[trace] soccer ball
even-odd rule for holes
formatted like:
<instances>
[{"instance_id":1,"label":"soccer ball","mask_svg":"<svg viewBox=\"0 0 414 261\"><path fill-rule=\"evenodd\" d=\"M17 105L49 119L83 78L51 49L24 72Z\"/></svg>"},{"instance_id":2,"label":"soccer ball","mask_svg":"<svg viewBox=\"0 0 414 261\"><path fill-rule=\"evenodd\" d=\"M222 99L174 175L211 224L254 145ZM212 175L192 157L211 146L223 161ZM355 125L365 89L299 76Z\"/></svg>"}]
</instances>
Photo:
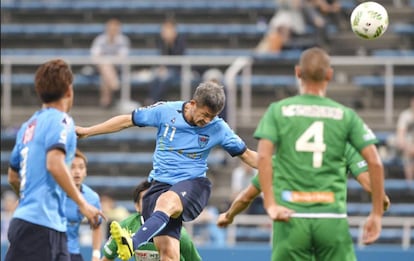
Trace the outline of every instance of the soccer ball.
<instances>
[{"instance_id":1,"label":"soccer ball","mask_svg":"<svg viewBox=\"0 0 414 261\"><path fill-rule=\"evenodd\" d=\"M352 12L350 19L351 27L353 32L359 37L365 39L374 39L379 37L384 34L387 28L389 23L387 10L381 5L375 2L363 2L356 7Z\"/></svg>"}]
</instances>

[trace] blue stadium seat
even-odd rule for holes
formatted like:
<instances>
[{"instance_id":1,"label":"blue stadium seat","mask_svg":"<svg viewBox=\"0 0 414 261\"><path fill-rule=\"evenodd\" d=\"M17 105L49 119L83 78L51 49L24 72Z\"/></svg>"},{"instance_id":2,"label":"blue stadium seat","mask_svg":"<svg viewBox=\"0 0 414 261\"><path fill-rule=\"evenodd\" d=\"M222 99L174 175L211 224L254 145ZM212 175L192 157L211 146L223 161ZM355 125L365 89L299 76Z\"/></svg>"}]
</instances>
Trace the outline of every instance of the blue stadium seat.
<instances>
[{"instance_id":1,"label":"blue stadium seat","mask_svg":"<svg viewBox=\"0 0 414 261\"><path fill-rule=\"evenodd\" d=\"M8 36L16 35L37 36L46 35L51 36L62 36L81 35L96 36L104 31L104 24L69 24L64 24L1 24L1 36ZM184 35L213 35L218 36L241 35L260 36L264 34L265 28L258 27L256 24L180 24L176 26L178 32ZM122 27L123 32L128 35L158 35L160 31L160 24L124 24Z\"/></svg>"},{"instance_id":2,"label":"blue stadium seat","mask_svg":"<svg viewBox=\"0 0 414 261\"><path fill-rule=\"evenodd\" d=\"M152 164L152 160L153 152L113 152L85 152L88 158L88 164L116 164L120 165L129 164ZM208 158L208 164L215 165L220 165L226 163L226 155L219 153L211 153ZM7 164L10 157L11 151L1 151L1 164Z\"/></svg>"},{"instance_id":3,"label":"blue stadium seat","mask_svg":"<svg viewBox=\"0 0 414 261\"><path fill-rule=\"evenodd\" d=\"M414 184L412 183L408 183L403 179L386 179L384 185L386 191L389 192L398 192L411 190L414 191ZM360 184L354 179L349 179L347 185L349 190L358 191L356 190L361 191L363 190Z\"/></svg>"},{"instance_id":4,"label":"blue stadium seat","mask_svg":"<svg viewBox=\"0 0 414 261\"><path fill-rule=\"evenodd\" d=\"M252 227L237 226L236 235L237 240L244 240L248 239L254 241L269 241L271 237L272 230L268 228L261 228L256 226Z\"/></svg>"},{"instance_id":5,"label":"blue stadium seat","mask_svg":"<svg viewBox=\"0 0 414 261\"><path fill-rule=\"evenodd\" d=\"M378 140L380 145L382 145L386 144L389 138L394 135L394 132L386 131L376 131L375 134Z\"/></svg>"},{"instance_id":6,"label":"blue stadium seat","mask_svg":"<svg viewBox=\"0 0 414 261\"><path fill-rule=\"evenodd\" d=\"M302 50L300 49L294 49L290 50L284 50L278 53L272 54L273 53L267 54L263 54L257 53L253 54L253 57L256 63L257 62L269 61L271 62L284 60L291 61L295 61L299 60Z\"/></svg>"},{"instance_id":7,"label":"blue stadium seat","mask_svg":"<svg viewBox=\"0 0 414 261\"><path fill-rule=\"evenodd\" d=\"M294 76L288 75L252 75L251 81L252 87L252 88L273 87L295 87L296 85L296 79ZM238 83L241 84L242 80L241 76L238 79Z\"/></svg>"},{"instance_id":8,"label":"blue stadium seat","mask_svg":"<svg viewBox=\"0 0 414 261\"><path fill-rule=\"evenodd\" d=\"M74 78L74 85L75 89L82 88L90 87L94 87L94 85L97 89L100 81L98 76L88 76L81 74L76 74ZM33 86L34 80L34 74L21 73L19 74L13 74L11 78L12 86L12 88L17 88L29 86ZM4 82L4 75L1 75L1 84L5 83Z\"/></svg>"},{"instance_id":9,"label":"blue stadium seat","mask_svg":"<svg viewBox=\"0 0 414 261\"><path fill-rule=\"evenodd\" d=\"M217 0L209 1L179 1L175 0L169 1L165 0L159 1L104 1L70 1L46 2L42 1L26 2L15 1L2 3L2 8L6 11L34 11L38 10L59 11L74 11L78 10L83 11L104 11L125 10L137 12L141 11L203 11L207 10L220 11L255 11L274 10L278 7L275 1L263 0L247 1L249 0L231 0L221 1ZM344 10L349 10L355 7L353 1L341 0L341 5Z\"/></svg>"},{"instance_id":10,"label":"blue stadium seat","mask_svg":"<svg viewBox=\"0 0 414 261\"><path fill-rule=\"evenodd\" d=\"M91 1L51 2L53 3L39 1L31 2L22 2L16 1L12 2L2 3L2 9L9 11L34 11L38 10L61 11L104 11L125 10L138 12L149 11L203 11L207 10L222 11L231 11L240 10L245 11L258 10L273 10L277 7L274 1L235 1L237 0L229 1L168 1L164 0L162 1Z\"/></svg>"},{"instance_id":11,"label":"blue stadium seat","mask_svg":"<svg viewBox=\"0 0 414 261\"><path fill-rule=\"evenodd\" d=\"M112 182L114 181L114 177L112 176L88 176L85 180L85 184L94 188L106 188L110 187L116 189L124 189L122 188L128 189L138 184L144 180L144 177L130 176L116 176L116 182ZM132 210L134 210L132 201L128 201L132 207ZM126 200L125 202L122 202L122 204L126 204Z\"/></svg>"},{"instance_id":12,"label":"blue stadium seat","mask_svg":"<svg viewBox=\"0 0 414 261\"><path fill-rule=\"evenodd\" d=\"M383 227L381 233L379 240L379 241L384 240L401 241L403 232L403 229L401 228L393 228ZM350 229L350 233L352 237L355 241L359 236L359 229L355 227L351 227ZM410 239L413 240L414 238L414 231L412 228L411 230Z\"/></svg>"},{"instance_id":13,"label":"blue stadium seat","mask_svg":"<svg viewBox=\"0 0 414 261\"><path fill-rule=\"evenodd\" d=\"M386 57L387 56L400 56L404 57L409 56L414 56L414 50L412 49L408 50L404 50L386 49L380 49L378 50L373 50L372 52L372 56Z\"/></svg>"},{"instance_id":14,"label":"blue stadium seat","mask_svg":"<svg viewBox=\"0 0 414 261\"><path fill-rule=\"evenodd\" d=\"M253 88L269 87L296 87L296 80L294 76L288 75L252 75L252 79L251 83ZM100 80L99 75L91 75L75 74L74 83L74 89L83 89L98 88ZM20 73L18 74L13 74L11 80L12 84L12 88L16 89L19 88L24 88L28 86L32 86L34 79L34 74ZM133 78L131 80L131 86L134 88L138 88L145 87L148 82L149 81ZM4 75L1 75L1 84L5 83L4 82ZM239 84L239 88L242 80L239 76L237 80Z\"/></svg>"},{"instance_id":15,"label":"blue stadium seat","mask_svg":"<svg viewBox=\"0 0 414 261\"><path fill-rule=\"evenodd\" d=\"M389 209L383 214L386 216L414 216L414 209L410 203L394 203L396 204L391 203L391 205ZM348 215L353 216L357 216L361 215L364 216L369 214L372 208L371 203L359 203L351 202L347 204Z\"/></svg>"},{"instance_id":16,"label":"blue stadium seat","mask_svg":"<svg viewBox=\"0 0 414 261\"><path fill-rule=\"evenodd\" d=\"M398 34L405 35L414 35L414 24L402 23L396 23L391 26L391 30L396 33Z\"/></svg>"},{"instance_id":17,"label":"blue stadium seat","mask_svg":"<svg viewBox=\"0 0 414 261\"><path fill-rule=\"evenodd\" d=\"M385 85L385 78L382 76L355 76L353 79L353 83L358 86L370 88L383 88ZM412 90L414 86L414 76L396 75L395 74L393 84L395 88L408 88Z\"/></svg>"}]
</instances>

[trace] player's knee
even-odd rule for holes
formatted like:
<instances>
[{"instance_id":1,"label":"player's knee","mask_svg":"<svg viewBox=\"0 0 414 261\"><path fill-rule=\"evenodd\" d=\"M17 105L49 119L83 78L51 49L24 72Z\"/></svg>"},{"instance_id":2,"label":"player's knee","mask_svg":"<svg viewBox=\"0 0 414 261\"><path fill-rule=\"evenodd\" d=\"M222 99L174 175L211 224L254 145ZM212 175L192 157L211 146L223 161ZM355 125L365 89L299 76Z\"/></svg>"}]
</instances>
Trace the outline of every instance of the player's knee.
<instances>
[{"instance_id":1,"label":"player's knee","mask_svg":"<svg viewBox=\"0 0 414 261\"><path fill-rule=\"evenodd\" d=\"M174 218L178 217L181 213L182 213L183 209L182 203L180 198L175 192L171 191L168 191L164 193L160 195L160 196L157 200L155 210L157 210L165 212Z\"/></svg>"}]
</instances>

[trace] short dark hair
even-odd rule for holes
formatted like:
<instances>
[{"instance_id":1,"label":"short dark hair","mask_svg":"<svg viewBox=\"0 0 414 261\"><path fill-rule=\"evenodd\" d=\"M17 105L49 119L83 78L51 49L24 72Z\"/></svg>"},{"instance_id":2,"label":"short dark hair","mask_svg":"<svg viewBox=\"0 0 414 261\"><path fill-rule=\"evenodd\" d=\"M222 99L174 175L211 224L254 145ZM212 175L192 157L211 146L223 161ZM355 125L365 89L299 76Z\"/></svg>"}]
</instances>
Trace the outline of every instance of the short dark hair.
<instances>
[{"instance_id":1,"label":"short dark hair","mask_svg":"<svg viewBox=\"0 0 414 261\"><path fill-rule=\"evenodd\" d=\"M198 106L206 106L210 109L215 113L219 113L223 110L225 103L225 98L224 87L214 81L209 81L201 83L197 88L193 96L193 100L195 100Z\"/></svg>"},{"instance_id":2,"label":"short dark hair","mask_svg":"<svg viewBox=\"0 0 414 261\"><path fill-rule=\"evenodd\" d=\"M141 192L146 190L150 188L151 184L151 183L145 180L137 185L137 186L134 190L133 195L133 199L134 203L138 203L140 199L140 194Z\"/></svg>"},{"instance_id":3,"label":"short dark hair","mask_svg":"<svg viewBox=\"0 0 414 261\"><path fill-rule=\"evenodd\" d=\"M81 150L77 149L76 149L75 153L75 157L78 157L83 159L86 166L87 162L87 158L86 156Z\"/></svg>"},{"instance_id":4,"label":"short dark hair","mask_svg":"<svg viewBox=\"0 0 414 261\"><path fill-rule=\"evenodd\" d=\"M60 59L55 59L47 62L43 64L37 69L35 79L35 89L37 94L43 103L48 103L52 102L57 101L62 98L67 91L69 87L73 82L73 75L70 66L64 61Z\"/></svg>"}]
</instances>

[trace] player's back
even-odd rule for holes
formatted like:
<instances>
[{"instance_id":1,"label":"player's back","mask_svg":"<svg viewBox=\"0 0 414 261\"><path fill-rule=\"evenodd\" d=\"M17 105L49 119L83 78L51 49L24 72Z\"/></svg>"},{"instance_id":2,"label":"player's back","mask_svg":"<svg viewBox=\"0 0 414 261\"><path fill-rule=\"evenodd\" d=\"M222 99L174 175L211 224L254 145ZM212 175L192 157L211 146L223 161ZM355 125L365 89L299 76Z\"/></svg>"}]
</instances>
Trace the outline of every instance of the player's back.
<instances>
[{"instance_id":1,"label":"player's back","mask_svg":"<svg viewBox=\"0 0 414 261\"><path fill-rule=\"evenodd\" d=\"M74 125L72 120L67 114L52 108L46 108L38 111L26 122L22 126L16 138L16 144L12 152L10 160L10 166L14 169L18 171L21 179L20 186L20 202L13 216L30 222L55 229L59 231L65 231L66 229L64 210L65 195L60 187L48 171L46 164L48 151L52 149L62 149L66 154L66 163L69 164L73 157L76 146L76 136L74 132Z\"/></svg>"},{"instance_id":2,"label":"player's back","mask_svg":"<svg viewBox=\"0 0 414 261\"><path fill-rule=\"evenodd\" d=\"M306 95L302 95L288 99L276 104L278 116L277 127L278 138L277 147L278 152L276 159L287 166L285 171L296 170L304 171L308 173L333 172L338 172L338 164L344 164L343 158L345 146L350 127L350 120L346 115L348 110L341 105L329 99L317 96ZM301 164L293 164L296 162L301 162Z\"/></svg>"},{"instance_id":3,"label":"player's back","mask_svg":"<svg viewBox=\"0 0 414 261\"><path fill-rule=\"evenodd\" d=\"M321 204L321 211L325 211L326 206L334 203L336 211L343 212L345 207L336 203L345 201L346 195L346 181L344 151L348 140L359 149L366 145L372 137L368 137L362 121L352 110L328 98L312 95L298 95L272 104L264 118L267 123L259 132L262 137L272 135L271 140L275 142L277 151L274 160L274 182L278 184L275 189L275 193L279 201L285 201L290 208L299 203L299 211L306 211L306 207L314 203Z\"/></svg>"}]
</instances>

